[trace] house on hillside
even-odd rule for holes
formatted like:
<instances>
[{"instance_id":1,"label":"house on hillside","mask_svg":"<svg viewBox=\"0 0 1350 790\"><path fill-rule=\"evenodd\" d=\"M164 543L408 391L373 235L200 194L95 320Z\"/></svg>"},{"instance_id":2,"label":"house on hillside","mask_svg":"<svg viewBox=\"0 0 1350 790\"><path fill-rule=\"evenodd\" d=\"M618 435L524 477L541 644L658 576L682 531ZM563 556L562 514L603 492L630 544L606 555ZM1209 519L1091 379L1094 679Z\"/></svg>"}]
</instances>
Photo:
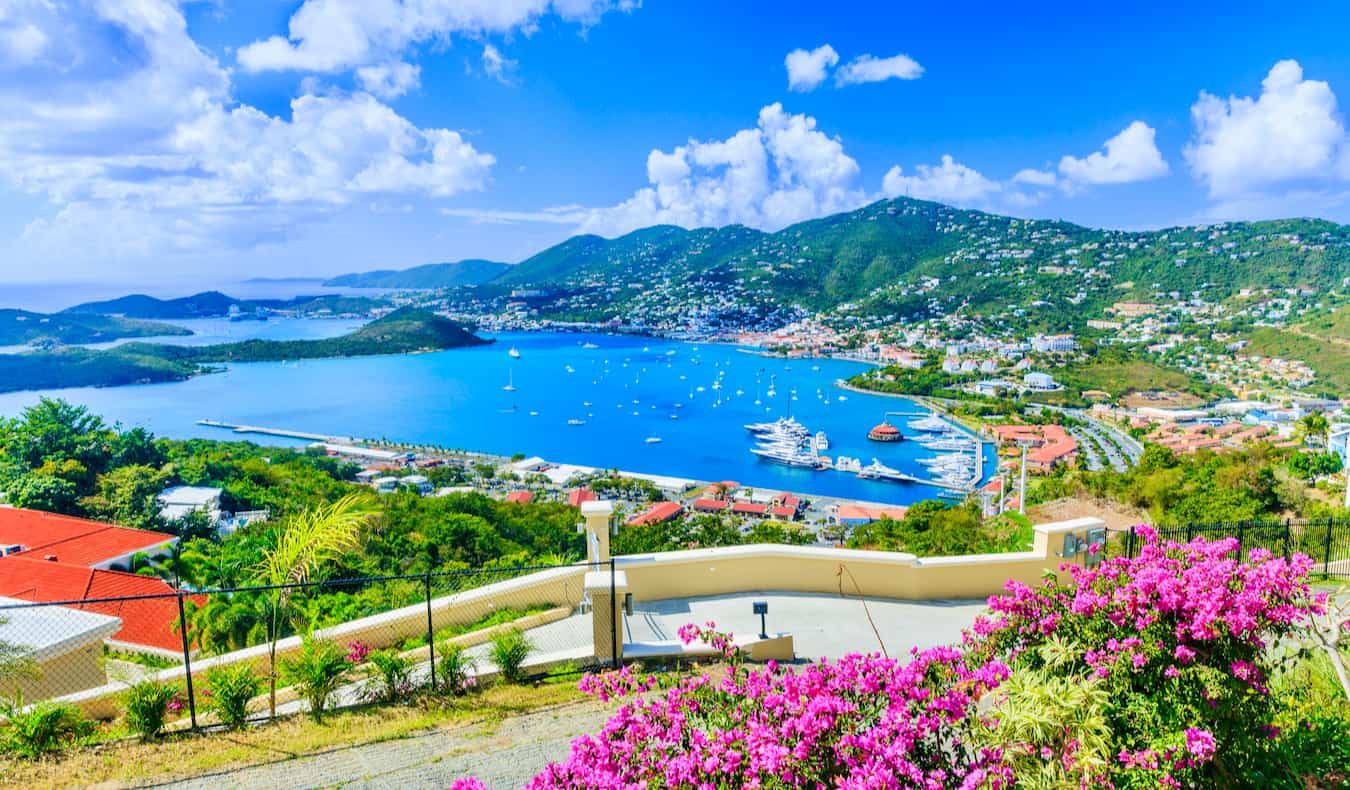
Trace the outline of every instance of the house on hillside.
<instances>
[{"instance_id":1,"label":"house on hillside","mask_svg":"<svg viewBox=\"0 0 1350 790\"><path fill-rule=\"evenodd\" d=\"M1 610L0 640L16 647L32 662L37 671L6 679L6 684L14 684L5 693L19 692L25 701L35 702L102 686L108 681L103 662L103 642L122 627L117 617L58 606L47 606ZM0 606L20 605L28 602L0 596Z\"/></svg>"},{"instance_id":2,"label":"house on hillside","mask_svg":"<svg viewBox=\"0 0 1350 790\"><path fill-rule=\"evenodd\" d=\"M96 521L23 508L0 508L0 556L18 555L100 569L128 566L136 554L154 558L168 553L178 541L177 537L167 533L125 528Z\"/></svg>"}]
</instances>

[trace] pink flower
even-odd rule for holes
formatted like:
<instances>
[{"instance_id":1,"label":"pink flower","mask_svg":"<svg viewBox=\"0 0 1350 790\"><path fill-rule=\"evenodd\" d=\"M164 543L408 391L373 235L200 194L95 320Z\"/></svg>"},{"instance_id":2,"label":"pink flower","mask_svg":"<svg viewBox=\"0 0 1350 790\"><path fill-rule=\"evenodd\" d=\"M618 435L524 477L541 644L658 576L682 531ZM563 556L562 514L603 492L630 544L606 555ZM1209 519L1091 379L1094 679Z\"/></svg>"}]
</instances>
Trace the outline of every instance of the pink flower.
<instances>
[{"instance_id":1,"label":"pink flower","mask_svg":"<svg viewBox=\"0 0 1350 790\"><path fill-rule=\"evenodd\" d=\"M1216 750L1216 743L1213 735L1208 730L1191 728L1185 731L1187 749L1194 757L1201 761L1207 761L1213 756Z\"/></svg>"}]
</instances>

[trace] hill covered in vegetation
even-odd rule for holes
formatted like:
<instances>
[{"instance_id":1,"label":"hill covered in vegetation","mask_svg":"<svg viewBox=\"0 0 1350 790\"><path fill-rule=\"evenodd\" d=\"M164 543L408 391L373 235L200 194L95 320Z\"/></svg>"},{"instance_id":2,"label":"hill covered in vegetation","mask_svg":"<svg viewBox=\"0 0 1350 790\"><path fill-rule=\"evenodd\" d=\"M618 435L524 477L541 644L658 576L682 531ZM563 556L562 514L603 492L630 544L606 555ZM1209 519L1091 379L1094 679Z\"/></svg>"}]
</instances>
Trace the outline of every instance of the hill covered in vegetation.
<instances>
[{"instance_id":1,"label":"hill covered in vegetation","mask_svg":"<svg viewBox=\"0 0 1350 790\"><path fill-rule=\"evenodd\" d=\"M355 297L333 295L301 296L289 299L265 299L249 300L239 299L217 291L208 291L185 297L164 299L141 294L135 294L109 300L83 303L67 309L60 314L64 317L83 316L87 315L144 319L175 320L225 317L232 315L252 316L277 311L310 315L327 313L344 314L364 313L387 304L384 300L361 296Z\"/></svg>"},{"instance_id":2,"label":"hill covered in vegetation","mask_svg":"<svg viewBox=\"0 0 1350 790\"><path fill-rule=\"evenodd\" d=\"M46 314L14 309L0 309L0 346L39 344L77 344L106 342L125 338L191 335L190 331L184 328L167 324L102 315Z\"/></svg>"},{"instance_id":3,"label":"hill covered in vegetation","mask_svg":"<svg viewBox=\"0 0 1350 790\"><path fill-rule=\"evenodd\" d=\"M108 350L62 349L0 356L0 391L91 386L112 386L181 380L209 370L210 364L273 361L378 355L443 350L488 343L452 321L425 310L402 308L349 334L333 338L289 341L259 340L204 346L179 346L131 342Z\"/></svg>"},{"instance_id":4,"label":"hill covered in vegetation","mask_svg":"<svg viewBox=\"0 0 1350 790\"><path fill-rule=\"evenodd\" d=\"M367 272L344 274L325 281L323 286L336 287L404 289L431 289L448 288L485 283L502 275L511 268L510 264L478 259L467 259L456 262L427 264L402 270L376 270Z\"/></svg>"}]
</instances>

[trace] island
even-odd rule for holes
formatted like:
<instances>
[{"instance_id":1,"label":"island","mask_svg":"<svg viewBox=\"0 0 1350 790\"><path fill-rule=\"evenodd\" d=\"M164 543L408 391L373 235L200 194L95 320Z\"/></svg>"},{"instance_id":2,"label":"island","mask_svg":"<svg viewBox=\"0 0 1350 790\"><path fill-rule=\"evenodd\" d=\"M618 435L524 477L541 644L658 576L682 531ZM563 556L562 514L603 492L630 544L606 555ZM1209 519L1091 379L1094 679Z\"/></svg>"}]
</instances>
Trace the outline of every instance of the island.
<instances>
[{"instance_id":1,"label":"island","mask_svg":"<svg viewBox=\"0 0 1350 790\"><path fill-rule=\"evenodd\" d=\"M134 294L109 300L84 303L66 309L59 315L66 320L79 320L89 316L119 317L125 319L175 320L230 317L238 319L265 318L272 313L306 316L341 315L363 315L390 305L387 300L371 297L351 297L333 294L295 297L288 299L239 299L217 291L208 291L189 296L171 299L162 299L142 294Z\"/></svg>"},{"instance_id":2,"label":"island","mask_svg":"<svg viewBox=\"0 0 1350 790\"><path fill-rule=\"evenodd\" d=\"M179 346L133 342L103 351L80 348L63 348L19 354L0 354L0 392L94 386L101 387L183 380L215 369L220 363L257 362L364 356L446 350L489 343L451 320L425 310L404 307L343 336L328 339L283 341L259 340L204 346Z\"/></svg>"},{"instance_id":3,"label":"island","mask_svg":"<svg viewBox=\"0 0 1350 790\"><path fill-rule=\"evenodd\" d=\"M182 327L162 323L101 315L47 314L15 309L0 309L0 346L76 344L107 342L118 339L191 335L190 331Z\"/></svg>"}]
</instances>

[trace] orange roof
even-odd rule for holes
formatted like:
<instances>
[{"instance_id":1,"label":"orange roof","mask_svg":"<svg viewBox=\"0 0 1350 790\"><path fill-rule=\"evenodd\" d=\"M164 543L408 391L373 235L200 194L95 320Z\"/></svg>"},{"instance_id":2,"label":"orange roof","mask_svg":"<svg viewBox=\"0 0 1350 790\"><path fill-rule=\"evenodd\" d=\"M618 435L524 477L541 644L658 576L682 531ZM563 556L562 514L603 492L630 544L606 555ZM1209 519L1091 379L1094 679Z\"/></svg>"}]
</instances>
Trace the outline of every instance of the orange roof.
<instances>
[{"instance_id":1,"label":"orange roof","mask_svg":"<svg viewBox=\"0 0 1350 790\"><path fill-rule=\"evenodd\" d=\"M175 536L165 533L119 527L105 523L34 510L15 508L0 508L0 544L19 544L24 546L24 552L39 557L54 555L63 563L89 566L142 551L152 551L175 540Z\"/></svg>"},{"instance_id":2,"label":"orange roof","mask_svg":"<svg viewBox=\"0 0 1350 790\"><path fill-rule=\"evenodd\" d=\"M784 518L791 519L795 517L797 513L796 509L794 507L786 506L775 506L770 509L770 514L778 518Z\"/></svg>"},{"instance_id":3,"label":"orange roof","mask_svg":"<svg viewBox=\"0 0 1350 790\"><path fill-rule=\"evenodd\" d=\"M568 504L572 506L580 506L582 503L596 500L596 495L589 488L579 488L568 491Z\"/></svg>"},{"instance_id":4,"label":"orange roof","mask_svg":"<svg viewBox=\"0 0 1350 790\"><path fill-rule=\"evenodd\" d=\"M691 507L696 510L714 510L718 511L725 510L727 506L727 502L719 499L713 499L701 498L695 500L691 503Z\"/></svg>"},{"instance_id":5,"label":"orange roof","mask_svg":"<svg viewBox=\"0 0 1350 790\"><path fill-rule=\"evenodd\" d=\"M732 513L758 515L762 515L766 513L768 509L768 505L760 503L738 501L733 503L730 509Z\"/></svg>"},{"instance_id":6,"label":"orange roof","mask_svg":"<svg viewBox=\"0 0 1350 790\"><path fill-rule=\"evenodd\" d=\"M906 507L871 508L855 505L840 505L837 512L838 520L857 520L876 521L884 517L896 520L903 519L907 511Z\"/></svg>"},{"instance_id":7,"label":"orange roof","mask_svg":"<svg viewBox=\"0 0 1350 790\"><path fill-rule=\"evenodd\" d=\"M45 602L152 595L165 597L84 604L71 607L122 618L122 628L110 639L172 651L182 650L181 637L175 628L178 616L175 590L160 578L78 566L63 562L53 562L20 556L0 557L0 595L28 601ZM199 603L205 602L205 596L188 596Z\"/></svg>"},{"instance_id":8,"label":"orange roof","mask_svg":"<svg viewBox=\"0 0 1350 790\"><path fill-rule=\"evenodd\" d=\"M532 502L534 495L532 491L524 490L509 492L505 497L505 501L515 503L527 503Z\"/></svg>"},{"instance_id":9,"label":"orange roof","mask_svg":"<svg viewBox=\"0 0 1350 790\"><path fill-rule=\"evenodd\" d=\"M627 522L630 526L638 526L670 520L683 512L683 507L678 502L664 501L656 503L642 513Z\"/></svg>"}]
</instances>

